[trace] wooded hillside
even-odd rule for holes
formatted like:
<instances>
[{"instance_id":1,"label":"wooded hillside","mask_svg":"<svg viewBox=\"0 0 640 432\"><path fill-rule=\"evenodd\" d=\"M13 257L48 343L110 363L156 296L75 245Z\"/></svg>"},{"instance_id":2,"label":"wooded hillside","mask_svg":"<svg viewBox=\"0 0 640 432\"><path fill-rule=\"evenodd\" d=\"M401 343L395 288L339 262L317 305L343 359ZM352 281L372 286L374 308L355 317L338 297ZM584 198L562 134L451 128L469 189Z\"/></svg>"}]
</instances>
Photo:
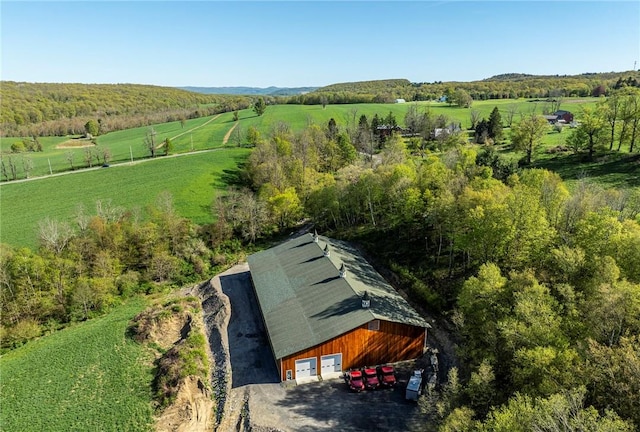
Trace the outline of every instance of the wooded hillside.
<instances>
[{"instance_id":1,"label":"wooded hillside","mask_svg":"<svg viewBox=\"0 0 640 432\"><path fill-rule=\"evenodd\" d=\"M75 84L53 83L28 83L3 81L0 86L0 95L2 99L1 126L1 136L45 136L84 133L84 124L90 119L97 120L101 128L100 133L148 124L152 122L172 121L209 115L213 113L245 108L251 104L250 99L238 96L206 95L168 87L128 84Z\"/></svg>"},{"instance_id":2,"label":"wooded hillside","mask_svg":"<svg viewBox=\"0 0 640 432\"><path fill-rule=\"evenodd\" d=\"M440 81L431 83L424 82L412 83L405 79L400 79L356 82L335 84L321 88L311 93L289 97L286 101L290 103L313 104L328 103L341 103L392 102L399 98L408 101L434 100L459 89L465 90L475 100L519 98L578 97L606 94L608 90L617 89L627 86L634 87L640 86L640 71L628 71L626 72L592 73L569 76L541 76L521 74L505 74L478 81L466 82L444 82Z\"/></svg>"}]
</instances>

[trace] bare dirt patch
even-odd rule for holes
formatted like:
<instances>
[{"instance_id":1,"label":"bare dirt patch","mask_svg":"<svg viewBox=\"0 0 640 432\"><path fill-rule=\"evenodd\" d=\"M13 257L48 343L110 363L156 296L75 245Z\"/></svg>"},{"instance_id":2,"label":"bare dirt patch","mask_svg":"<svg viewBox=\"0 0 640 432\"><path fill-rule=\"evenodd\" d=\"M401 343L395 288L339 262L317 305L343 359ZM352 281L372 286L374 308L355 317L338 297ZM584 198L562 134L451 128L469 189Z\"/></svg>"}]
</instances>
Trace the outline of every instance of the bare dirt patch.
<instances>
[{"instance_id":1,"label":"bare dirt patch","mask_svg":"<svg viewBox=\"0 0 640 432\"><path fill-rule=\"evenodd\" d=\"M66 141L55 146L56 149L73 149L91 147L97 146L89 139L83 138L75 138Z\"/></svg>"},{"instance_id":2,"label":"bare dirt patch","mask_svg":"<svg viewBox=\"0 0 640 432\"><path fill-rule=\"evenodd\" d=\"M238 123L236 122L228 131L225 135L223 139L223 143L221 144L225 145L227 144L234 129L237 127Z\"/></svg>"},{"instance_id":3,"label":"bare dirt patch","mask_svg":"<svg viewBox=\"0 0 640 432\"><path fill-rule=\"evenodd\" d=\"M153 386L159 410L156 420L156 431L207 431L212 429L214 404L211 395L209 372L211 360L211 355L208 351L204 334L205 330L199 298L191 296L175 298L147 309L136 317L129 330L133 339L148 346L156 355L155 367L156 375ZM183 374L185 369L191 371L190 375Z\"/></svg>"},{"instance_id":4,"label":"bare dirt patch","mask_svg":"<svg viewBox=\"0 0 640 432\"><path fill-rule=\"evenodd\" d=\"M179 386L176 397L175 402L165 409L160 417L158 417L156 430L159 432L184 432L188 431L193 432L211 431L213 426L212 415L214 403L206 390L205 384L198 378L193 376L188 376L182 381Z\"/></svg>"}]
</instances>

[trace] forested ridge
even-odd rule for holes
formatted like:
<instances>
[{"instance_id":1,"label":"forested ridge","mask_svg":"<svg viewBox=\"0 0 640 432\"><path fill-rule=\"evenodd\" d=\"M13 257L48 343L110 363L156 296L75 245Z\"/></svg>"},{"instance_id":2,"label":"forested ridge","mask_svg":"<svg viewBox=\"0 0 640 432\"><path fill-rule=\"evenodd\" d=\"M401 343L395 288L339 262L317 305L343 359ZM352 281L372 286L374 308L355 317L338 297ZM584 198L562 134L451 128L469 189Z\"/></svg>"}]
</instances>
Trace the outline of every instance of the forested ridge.
<instances>
[{"instance_id":1,"label":"forested ridge","mask_svg":"<svg viewBox=\"0 0 640 432\"><path fill-rule=\"evenodd\" d=\"M84 133L84 125L89 119L99 122L101 133L155 123L198 117L245 108L250 105L251 99L241 96L207 95L169 87L131 84L92 84L30 83L4 81L0 82L0 96L2 100L1 125L2 136L45 136Z\"/></svg>"},{"instance_id":2,"label":"forested ridge","mask_svg":"<svg viewBox=\"0 0 640 432\"><path fill-rule=\"evenodd\" d=\"M391 103L398 99L409 101L435 100L456 90L464 90L475 100L529 98L582 97L604 94L608 91L628 87L640 87L640 71L628 71L626 72L593 73L559 76L543 76L520 74L505 74L478 81L464 82L411 82L405 79L366 81L335 84L320 88L313 92L301 95L291 96L282 100L287 103L308 104L333 103L361 103L382 102Z\"/></svg>"},{"instance_id":3,"label":"forested ridge","mask_svg":"<svg viewBox=\"0 0 640 432\"><path fill-rule=\"evenodd\" d=\"M133 84L94 84L32 83L1 81L0 86L2 109L0 116L0 135L34 137L83 133L86 121L93 120L100 124L100 133L157 123L204 116L247 108L254 102L251 95L218 95L197 93L176 88ZM640 86L640 71L593 73L570 76L541 76L521 74L505 74L478 81L466 82L411 82L405 78L332 84L308 93L289 96L268 95L267 103L309 104L391 103L398 99L409 101L435 100L459 90L467 92L473 100L527 98L581 97L606 94L611 90Z\"/></svg>"}]
</instances>

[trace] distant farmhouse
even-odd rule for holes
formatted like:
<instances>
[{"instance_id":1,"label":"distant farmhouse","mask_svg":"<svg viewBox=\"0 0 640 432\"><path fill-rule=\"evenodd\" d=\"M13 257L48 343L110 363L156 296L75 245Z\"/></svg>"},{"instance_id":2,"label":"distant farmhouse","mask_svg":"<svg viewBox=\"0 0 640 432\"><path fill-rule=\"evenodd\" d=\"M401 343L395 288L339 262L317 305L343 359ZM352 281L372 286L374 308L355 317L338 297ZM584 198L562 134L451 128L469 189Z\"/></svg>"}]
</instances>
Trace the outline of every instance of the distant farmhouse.
<instances>
[{"instance_id":1,"label":"distant farmhouse","mask_svg":"<svg viewBox=\"0 0 640 432\"><path fill-rule=\"evenodd\" d=\"M571 112L564 110L559 110L550 115L545 115L544 118L551 124L561 123L562 124L568 124L573 122L574 118L573 114Z\"/></svg>"},{"instance_id":2,"label":"distant farmhouse","mask_svg":"<svg viewBox=\"0 0 640 432\"><path fill-rule=\"evenodd\" d=\"M461 132L461 125L452 123L450 124L444 128L435 128L431 134L432 138L436 138L441 137L446 138L446 137L455 133Z\"/></svg>"},{"instance_id":3,"label":"distant farmhouse","mask_svg":"<svg viewBox=\"0 0 640 432\"><path fill-rule=\"evenodd\" d=\"M401 127L397 125L388 125L384 124L376 127L376 134L379 138L384 140L389 137L394 133L404 134L405 130Z\"/></svg>"},{"instance_id":4,"label":"distant farmhouse","mask_svg":"<svg viewBox=\"0 0 640 432\"><path fill-rule=\"evenodd\" d=\"M346 243L313 234L306 234L252 255L248 259L253 285L281 381L293 380L300 381L337 376L347 369L418 358L422 355L426 346L428 323L373 268L354 248Z\"/></svg>"}]
</instances>

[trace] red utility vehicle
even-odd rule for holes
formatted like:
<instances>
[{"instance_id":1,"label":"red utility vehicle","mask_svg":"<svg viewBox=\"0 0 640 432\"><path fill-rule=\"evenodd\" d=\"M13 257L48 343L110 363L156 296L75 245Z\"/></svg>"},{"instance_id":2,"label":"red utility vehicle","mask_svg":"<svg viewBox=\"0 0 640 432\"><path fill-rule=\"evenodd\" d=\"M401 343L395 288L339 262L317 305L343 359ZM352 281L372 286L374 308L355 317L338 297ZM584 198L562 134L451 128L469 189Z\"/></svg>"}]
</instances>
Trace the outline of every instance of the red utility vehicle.
<instances>
[{"instance_id":1,"label":"red utility vehicle","mask_svg":"<svg viewBox=\"0 0 640 432\"><path fill-rule=\"evenodd\" d=\"M388 366L377 366L377 372L378 378L381 385L387 387L391 387L395 386L396 382L395 372L393 366Z\"/></svg>"},{"instance_id":2,"label":"red utility vehicle","mask_svg":"<svg viewBox=\"0 0 640 432\"><path fill-rule=\"evenodd\" d=\"M368 389L373 390L378 388L380 384L375 368L366 367L362 369L364 380L365 388Z\"/></svg>"},{"instance_id":3,"label":"red utility vehicle","mask_svg":"<svg viewBox=\"0 0 640 432\"><path fill-rule=\"evenodd\" d=\"M354 370L346 373L346 379L350 389L356 392L359 392L365 389L362 372L358 370Z\"/></svg>"}]
</instances>

